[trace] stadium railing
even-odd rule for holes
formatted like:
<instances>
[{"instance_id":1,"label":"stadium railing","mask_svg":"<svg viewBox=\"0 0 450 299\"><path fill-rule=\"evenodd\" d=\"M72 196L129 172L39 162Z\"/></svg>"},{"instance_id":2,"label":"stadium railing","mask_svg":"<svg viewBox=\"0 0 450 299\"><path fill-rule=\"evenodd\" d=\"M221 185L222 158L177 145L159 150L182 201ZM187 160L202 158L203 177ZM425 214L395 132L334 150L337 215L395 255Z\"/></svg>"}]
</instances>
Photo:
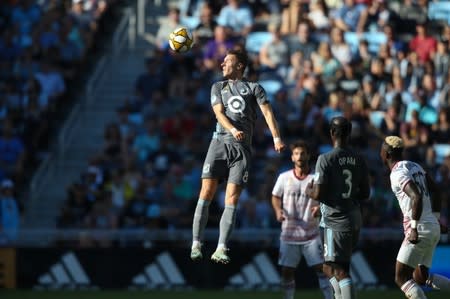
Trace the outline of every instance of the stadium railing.
<instances>
[{"instance_id":1,"label":"stadium railing","mask_svg":"<svg viewBox=\"0 0 450 299\"><path fill-rule=\"evenodd\" d=\"M17 239L15 245L19 247L46 247L66 242L76 242L82 238L105 239L119 242L123 244L139 242L146 243L144 242L173 241L181 242L178 244L189 244L192 237L192 233L191 229L159 229L155 230L141 229L118 229L114 230L94 229L26 229L20 231ZM257 243L263 241L267 243L277 244L279 237L280 229L238 229L233 232L232 240L237 242L248 243ZM403 232L401 228L366 228L361 231L361 241L399 241L403 239ZM205 241L217 241L218 229L207 229L205 232ZM441 242L446 243L450 240L447 235L442 235Z\"/></svg>"}]
</instances>

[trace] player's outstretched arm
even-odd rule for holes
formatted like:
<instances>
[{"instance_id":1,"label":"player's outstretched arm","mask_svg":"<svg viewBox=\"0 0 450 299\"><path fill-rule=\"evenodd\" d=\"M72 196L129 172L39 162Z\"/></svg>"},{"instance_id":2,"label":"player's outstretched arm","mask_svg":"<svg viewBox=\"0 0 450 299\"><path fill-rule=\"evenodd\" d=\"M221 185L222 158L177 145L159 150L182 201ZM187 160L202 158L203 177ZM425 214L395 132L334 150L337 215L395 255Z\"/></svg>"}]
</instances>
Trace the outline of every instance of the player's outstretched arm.
<instances>
[{"instance_id":1,"label":"player's outstretched arm","mask_svg":"<svg viewBox=\"0 0 450 299\"><path fill-rule=\"evenodd\" d=\"M281 137L277 121L276 120L272 109L270 103L266 103L261 105L260 106L261 111L270 130L274 141L274 146L275 150L279 153L285 148L285 144L284 143L281 139Z\"/></svg>"}]
</instances>

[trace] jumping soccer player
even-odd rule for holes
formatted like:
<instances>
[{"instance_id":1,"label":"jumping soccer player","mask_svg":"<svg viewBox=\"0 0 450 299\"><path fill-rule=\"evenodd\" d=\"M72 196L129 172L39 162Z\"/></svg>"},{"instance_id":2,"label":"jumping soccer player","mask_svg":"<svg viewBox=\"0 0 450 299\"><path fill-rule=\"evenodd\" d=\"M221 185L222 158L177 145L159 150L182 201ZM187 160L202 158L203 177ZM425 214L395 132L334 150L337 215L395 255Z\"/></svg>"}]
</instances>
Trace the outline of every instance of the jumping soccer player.
<instances>
[{"instance_id":1,"label":"jumping soccer player","mask_svg":"<svg viewBox=\"0 0 450 299\"><path fill-rule=\"evenodd\" d=\"M215 262L226 264L230 262L227 245L235 222L237 204L241 193L249 178L249 170L251 159L251 143L256 118L257 106L260 109L273 137L275 151L279 153L284 149L285 145L281 139L279 129L269 101L263 88L257 83L248 81L243 78L248 59L247 54L243 51L231 50L225 57L221 67L225 80L213 84L211 90L211 104L217 120L217 124L203 165L202 176L202 185L193 220L193 241L191 249L191 260L200 260L203 256L201 250L202 240L208 217L208 208L217 190L219 182L223 180L227 181L225 196L225 207L219 224L220 232L217 249L210 258Z\"/></svg>"}]
</instances>

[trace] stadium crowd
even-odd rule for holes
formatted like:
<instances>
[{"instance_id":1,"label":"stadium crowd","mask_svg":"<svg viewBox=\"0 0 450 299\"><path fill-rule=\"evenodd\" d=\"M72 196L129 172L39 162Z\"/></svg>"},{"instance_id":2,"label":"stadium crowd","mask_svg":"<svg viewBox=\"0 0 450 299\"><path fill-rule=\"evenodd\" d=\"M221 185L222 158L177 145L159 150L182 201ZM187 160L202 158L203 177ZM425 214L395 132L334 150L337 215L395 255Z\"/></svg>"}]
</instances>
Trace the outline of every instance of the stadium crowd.
<instances>
[{"instance_id":1,"label":"stadium crowd","mask_svg":"<svg viewBox=\"0 0 450 299\"><path fill-rule=\"evenodd\" d=\"M0 2L0 177L0 246L8 243L15 239L20 222L20 212L26 204L19 200L19 196L26 193L26 185L35 169L48 153L52 138L73 101L73 87L69 82L77 82L79 77L88 66L88 58L94 55L93 50L96 46L95 37L103 33L101 25L105 15L117 1L112 0L9 0Z\"/></svg>"},{"instance_id":2,"label":"stadium crowd","mask_svg":"<svg viewBox=\"0 0 450 299\"><path fill-rule=\"evenodd\" d=\"M78 181L68 187L68 196L58 221L59 228L90 228L165 229L190 228L198 194L202 164L216 121L210 108L210 89L213 82L221 78L220 64L228 49L239 47L247 50L252 60L246 76L260 83L266 90L282 130L283 137L288 143L302 138L311 144L315 156L331 148L327 124L332 117L342 115L352 121L352 145L367 158L371 176L371 200L363 208L364 228L401 227L400 209L389 185L388 175L379 158L379 147L385 135L400 135L405 141L407 158L420 163L433 175L442 190L443 206L442 221L448 225L449 213L447 198L450 194L450 51L450 15L437 14L434 6L441 1L413 0L392 1L374 0L302 0L296 1L272 0L246 1L242 0L212 1L190 0L184 7L170 7L166 23L161 24L156 39L156 48L152 56L145 59L146 71L136 79L135 90L117 110L117 118L104 129L104 144ZM277 174L289 167L289 150L280 155L274 152L270 134L260 116L255 129L252 167L248 187L241 196L237 228L259 228L278 227L270 203L271 193ZM189 27L194 34L195 45L188 54L175 54L168 48L167 39L169 32L182 25ZM209 228L218 225L224 202L222 192L210 207ZM97 245L111 245L101 239ZM94 239L84 242L95 246ZM450 2L443 2L447 7L450 12Z\"/></svg>"}]
</instances>

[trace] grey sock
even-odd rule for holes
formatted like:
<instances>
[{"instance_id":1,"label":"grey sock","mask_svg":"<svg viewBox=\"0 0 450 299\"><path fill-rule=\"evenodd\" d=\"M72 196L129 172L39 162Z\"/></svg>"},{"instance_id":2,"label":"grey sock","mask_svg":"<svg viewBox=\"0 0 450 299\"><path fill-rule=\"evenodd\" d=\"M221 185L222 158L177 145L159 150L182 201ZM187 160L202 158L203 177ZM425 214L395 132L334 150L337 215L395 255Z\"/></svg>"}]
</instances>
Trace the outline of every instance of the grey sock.
<instances>
[{"instance_id":1,"label":"grey sock","mask_svg":"<svg viewBox=\"0 0 450 299\"><path fill-rule=\"evenodd\" d=\"M200 199L199 199L197 203L194 215L193 222L193 241L201 241L203 238L204 229L205 229L208 220L209 210L209 206L211 201Z\"/></svg>"},{"instance_id":2,"label":"grey sock","mask_svg":"<svg viewBox=\"0 0 450 299\"><path fill-rule=\"evenodd\" d=\"M220 223L220 232L218 244L220 245L221 244L226 245L226 244L230 237L234 226L236 215L236 206L230 205L226 205L221 218Z\"/></svg>"},{"instance_id":3,"label":"grey sock","mask_svg":"<svg viewBox=\"0 0 450 299\"><path fill-rule=\"evenodd\" d=\"M342 297L342 299L356 299L356 296L353 284L352 285L352 280L349 278L345 278L339 281L339 286L341 291Z\"/></svg>"}]
</instances>

